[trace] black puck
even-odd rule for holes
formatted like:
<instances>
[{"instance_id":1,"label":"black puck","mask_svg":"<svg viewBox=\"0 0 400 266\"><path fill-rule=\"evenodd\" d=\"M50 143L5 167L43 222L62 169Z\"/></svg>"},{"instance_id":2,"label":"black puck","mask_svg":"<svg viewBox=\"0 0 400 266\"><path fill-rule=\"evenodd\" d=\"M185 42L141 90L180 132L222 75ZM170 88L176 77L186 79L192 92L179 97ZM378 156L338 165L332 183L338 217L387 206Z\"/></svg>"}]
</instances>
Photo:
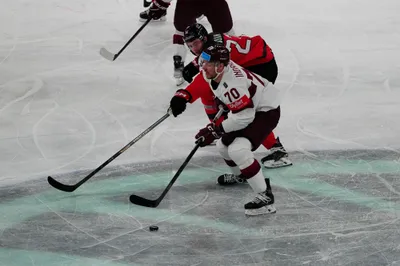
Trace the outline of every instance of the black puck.
<instances>
[{"instance_id":1,"label":"black puck","mask_svg":"<svg viewBox=\"0 0 400 266\"><path fill-rule=\"evenodd\" d=\"M159 227L158 229L158 226L153 225L149 227L149 230L152 231L158 231Z\"/></svg>"}]
</instances>

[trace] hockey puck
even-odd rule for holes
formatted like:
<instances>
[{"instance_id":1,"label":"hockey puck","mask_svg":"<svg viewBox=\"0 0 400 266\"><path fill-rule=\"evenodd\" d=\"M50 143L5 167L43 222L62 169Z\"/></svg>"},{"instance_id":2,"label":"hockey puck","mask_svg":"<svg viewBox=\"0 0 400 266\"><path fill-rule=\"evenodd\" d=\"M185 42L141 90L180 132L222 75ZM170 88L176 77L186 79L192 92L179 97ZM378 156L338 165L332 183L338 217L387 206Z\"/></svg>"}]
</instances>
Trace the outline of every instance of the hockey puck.
<instances>
[{"instance_id":1,"label":"hockey puck","mask_svg":"<svg viewBox=\"0 0 400 266\"><path fill-rule=\"evenodd\" d=\"M158 229L158 226L153 225L149 227L149 230L152 231L158 231L159 227Z\"/></svg>"}]
</instances>

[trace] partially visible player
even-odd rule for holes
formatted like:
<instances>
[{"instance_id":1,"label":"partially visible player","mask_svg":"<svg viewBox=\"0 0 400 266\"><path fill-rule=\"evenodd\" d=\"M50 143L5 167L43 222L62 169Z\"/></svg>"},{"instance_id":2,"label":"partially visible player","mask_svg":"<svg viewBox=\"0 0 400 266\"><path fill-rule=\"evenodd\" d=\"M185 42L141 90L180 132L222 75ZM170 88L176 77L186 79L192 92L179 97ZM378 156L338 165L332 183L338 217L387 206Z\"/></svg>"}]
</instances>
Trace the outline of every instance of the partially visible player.
<instances>
[{"instance_id":1,"label":"partially visible player","mask_svg":"<svg viewBox=\"0 0 400 266\"><path fill-rule=\"evenodd\" d=\"M184 41L191 51L197 58L184 67L184 75L183 75L186 81L190 83L193 77L199 72L198 57L205 47L216 44L226 46L231 54L231 60L243 67L262 76L272 83L275 83L278 73L278 69L272 49L268 45L262 37L258 35L254 36L245 36L247 35L236 36L220 33L208 33L204 26L199 23L195 23L186 28L184 34Z\"/></svg>"},{"instance_id":2,"label":"partially visible player","mask_svg":"<svg viewBox=\"0 0 400 266\"><path fill-rule=\"evenodd\" d=\"M240 176L247 181L253 190L257 194L253 201L244 205L246 215L256 215L276 212L272 190L268 179L265 179L259 163L255 158L253 153L278 124L280 116L280 105L282 97L281 91L265 79L241 67L229 59L229 50L224 46L209 46L201 53L201 73L194 78L193 82L184 89L176 92L181 95L175 95L171 100L170 107L174 116L181 114L185 109L186 101L182 101L182 95L191 103L200 98L205 100L211 94L221 102L229 111L229 117L219 124L210 123L195 136L198 141L202 141L200 146L205 146L218 139L216 147L234 175ZM196 86L195 90L191 89Z\"/></svg>"},{"instance_id":3,"label":"partially visible player","mask_svg":"<svg viewBox=\"0 0 400 266\"><path fill-rule=\"evenodd\" d=\"M211 24L213 31L233 34L233 23L230 10L226 0L177 0L174 18L174 25L176 30L173 36L173 43L176 47L176 51L173 56L174 68L174 77L178 86L184 82L182 75L187 52L183 39L184 31L188 26L196 22L196 19L204 15ZM150 17L154 20L165 20L167 10L172 0L153 0L151 5L148 10L143 11L140 15L140 20L146 20Z\"/></svg>"},{"instance_id":4,"label":"partially visible player","mask_svg":"<svg viewBox=\"0 0 400 266\"><path fill-rule=\"evenodd\" d=\"M183 76L187 82L191 82L194 76L199 73L199 61L198 57L207 46L214 45L219 45L226 46L230 52L231 56L231 60L243 67L259 75L274 84L278 75L278 68L272 50L261 36L235 36L218 33L208 33L204 26L198 23L196 23L186 28L184 35L184 40L191 51L196 57L193 61L186 65L183 71ZM288 159L288 154L278 138L272 133L263 141L263 146L269 150L270 154L264 157L261 161L266 168L275 168L292 165L292 162ZM217 111L216 107L210 105L206 99L204 106L207 114L211 120ZM233 176L226 176L227 180Z\"/></svg>"}]
</instances>

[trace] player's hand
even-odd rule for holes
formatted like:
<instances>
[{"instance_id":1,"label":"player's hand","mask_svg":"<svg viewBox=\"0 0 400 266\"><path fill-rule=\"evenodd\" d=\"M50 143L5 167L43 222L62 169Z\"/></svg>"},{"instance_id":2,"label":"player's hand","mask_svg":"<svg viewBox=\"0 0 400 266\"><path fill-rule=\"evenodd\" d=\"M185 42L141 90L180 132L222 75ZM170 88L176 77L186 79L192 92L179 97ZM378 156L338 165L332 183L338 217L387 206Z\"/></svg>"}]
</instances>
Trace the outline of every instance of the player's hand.
<instances>
[{"instance_id":1,"label":"player's hand","mask_svg":"<svg viewBox=\"0 0 400 266\"><path fill-rule=\"evenodd\" d=\"M196 63L192 62L191 62L185 66L182 72L182 75L186 82L191 83L193 81L193 77L199 73L199 67L194 64Z\"/></svg>"},{"instance_id":2,"label":"player's hand","mask_svg":"<svg viewBox=\"0 0 400 266\"><path fill-rule=\"evenodd\" d=\"M203 147L211 144L215 139L219 139L224 133L222 126L217 126L213 123L209 123L206 127L199 130L195 137L196 138L196 142L197 144L200 140L200 147Z\"/></svg>"},{"instance_id":3,"label":"player's hand","mask_svg":"<svg viewBox=\"0 0 400 266\"><path fill-rule=\"evenodd\" d=\"M177 90L175 94L172 98L170 102L170 107L172 114L176 117L185 111L187 102L188 102L191 100L191 96L189 92L183 89L179 89L181 90Z\"/></svg>"},{"instance_id":4,"label":"player's hand","mask_svg":"<svg viewBox=\"0 0 400 266\"><path fill-rule=\"evenodd\" d=\"M149 16L154 20L160 19L160 18L166 14L166 11L170 4L171 3L167 3L162 0L153 0L149 10Z\"/></svg>"}]
</instances>

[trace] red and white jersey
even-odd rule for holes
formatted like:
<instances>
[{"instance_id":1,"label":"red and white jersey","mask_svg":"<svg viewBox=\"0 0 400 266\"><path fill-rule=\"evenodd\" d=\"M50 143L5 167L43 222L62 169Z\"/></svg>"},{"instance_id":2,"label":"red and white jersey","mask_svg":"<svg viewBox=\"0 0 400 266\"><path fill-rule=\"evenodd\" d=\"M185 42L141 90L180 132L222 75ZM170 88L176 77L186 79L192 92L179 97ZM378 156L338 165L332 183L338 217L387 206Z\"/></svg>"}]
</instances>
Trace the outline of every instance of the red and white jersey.
<instances>
[{"instance_id":1,"label":"red and white jersey","mask_svg":"<svg viewBox=\"0 0 400 266\"><path fill-rule=\"evenodd\" d=\"M281 104L282 94L280 90L263 78L243 68L231 60L228 66L226 66L221 80L215 90L212 85L213 81L204 78L202 71L197 75L192 83L186 88L192 96L191 103L201 97L204 105L205 99L209 99L208 103L211 103L212 96L216 97L228 107L231 112L226 120L221 123L226 133L229 132L240 130L248 126L254 120L256 112L267 111L275 109Z\"/></svg>"},{"instance_id":2,"label":"red and white jersey","mask_svg":"<svg viewBox=\"0 0 400 266\"><path fill-rule=\"evenodd\" d=\"M244 35L238 36L233 36L225 34L217 33L211 33L207 35L207 45L212 45L219 44L225 46L230 52L230 59L241 66L245 68L253 66L270 62L274 57L272 50L261 36L248 36ZM192 62L196 67L200 68L201 60L198 55Z\"/></svg>"},{"instance_id":3,"label":"red and white jersey","mask_svg":"<svg viewBox=\"0 0 400 266\"><path fill-rule=\"evenodd\" d=\"M230 52L231 60L243 67L247 67L269 62L274 58L274 55L271 48L270 48L262 37L258 35L254 36L248 36L244 35L238 36L233 36L225 34L217 33L210 33L207 37L207 43L210 45L217 43L223 45L228 48Z\"/></svg>"},{"instance_id":4,"label":"red and white jersey","mask_svg":"<svg viewBox=\"0 0 400 266\"><path fill-rule=\"evenodd\" d=\"M272 60L274 56L270 47L266 43L262 37L258 35L251 37L243 35L241 36L231 36L224 34L225 46L230 50L231 56L231 60L241 66L245 67L252 66L268 62Z\"/></svg>"}]
</instances>

